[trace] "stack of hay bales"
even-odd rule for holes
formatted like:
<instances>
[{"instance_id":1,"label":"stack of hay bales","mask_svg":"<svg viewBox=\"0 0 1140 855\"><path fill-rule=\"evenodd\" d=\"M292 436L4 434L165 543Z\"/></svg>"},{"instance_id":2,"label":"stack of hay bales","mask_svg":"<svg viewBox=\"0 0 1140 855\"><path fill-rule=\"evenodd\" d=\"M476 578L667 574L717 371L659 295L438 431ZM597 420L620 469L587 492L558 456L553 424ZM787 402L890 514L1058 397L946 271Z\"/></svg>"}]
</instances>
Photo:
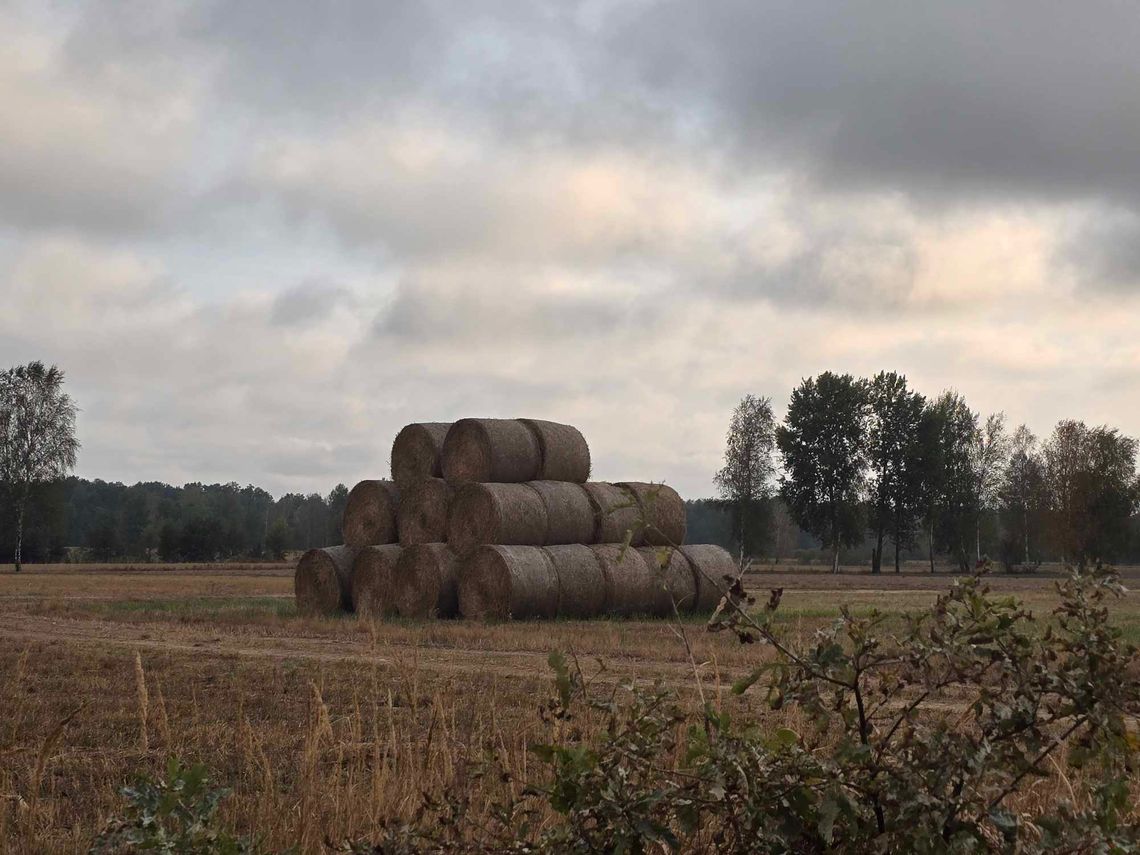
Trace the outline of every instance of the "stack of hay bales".
<instances>
[{"instance_id":1,"label":"stack of hay bales","mask_svg":"<svg viewBox=\"0 0 1140 855\"><path fill-rule=\"evenodd\" d=\"M363 481L351 491L343 520L344 546L306 552L296 570L296 597L301 612L323 615L352 610L365 617L506 619L691 614L713 610L736 567L726 551L711 545L685 546L685 506L676 491L666 485L643 482L590 482L590 449L581 433L572 426L534 419L464 419L455 423L416 423L401 430L392 446L391 481Z\"/></svg>"}]
</instances>

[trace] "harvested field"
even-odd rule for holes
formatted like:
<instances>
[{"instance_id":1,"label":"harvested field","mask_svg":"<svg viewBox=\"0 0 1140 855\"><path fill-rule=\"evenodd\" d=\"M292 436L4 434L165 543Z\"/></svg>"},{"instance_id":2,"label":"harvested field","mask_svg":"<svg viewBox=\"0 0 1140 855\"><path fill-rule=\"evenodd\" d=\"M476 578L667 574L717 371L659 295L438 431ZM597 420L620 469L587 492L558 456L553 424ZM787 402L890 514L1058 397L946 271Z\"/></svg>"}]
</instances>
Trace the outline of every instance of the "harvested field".
<instances>
[{"instance_id":1,"label":"harvested field","mask_svg":"<svg viewBox=\"0 0 1140 855\"><path fill-rule=\"evenodd\" d=\"M383 821L411 817L422 788L436 795L457 787L469 787L477 818L496 787L522 788L539 774L525 747L546 734L535 705L552 691L546 657L553 648L574 653L586 674L607 692L629 679L646 686L660 679L696 704L693 672L683 647L666 621L561 620L536 624L459 621L370 623L351 616L301 616L292 603L292 566L231 570L231 565L128 568L68 565L0 574L0 743L0 838L12 852L84 852L106 817L120 808L119 790L139 772L159 773L170 754L208 765L219 784L234 790L221 809L224 822L239 832L263 834L266 849L280 850L299 841L301 852L321 852L322 841L376 835ZM901 574L757 572L746 577L750 589L785 588L779 621L785 632L805 638L835 617L842 603L861 614L873 608L900 615L928 606L951 578L919 572ZM803 727L793 710L765 711L760 697L737 697L723 689L767 656L766 649L702 630L702 617L682 621L709 697L735 716L760 715L771 726ZM1053 576L1005 577L991 579L995 591L1017 593L1032 611L1045 615L1056 601ZM460 759L481 757L484 745L494 745L511 772L511 782L459 780ZM1140 596L1132 592L1111 606L1114 619L1133 641L1140 640ZM1048 800L1065 796L1065 785L1055 779L1034 783L1029 799ZM144 745L138 703L137 651L149 697ZM38 787L32 778L46 737L79 708L45 755ZM1140 569L1126 568L1126 585L1140 585ZM585 717L577 725L591 731L598 723Z\"/></svg>"}]
</instances>

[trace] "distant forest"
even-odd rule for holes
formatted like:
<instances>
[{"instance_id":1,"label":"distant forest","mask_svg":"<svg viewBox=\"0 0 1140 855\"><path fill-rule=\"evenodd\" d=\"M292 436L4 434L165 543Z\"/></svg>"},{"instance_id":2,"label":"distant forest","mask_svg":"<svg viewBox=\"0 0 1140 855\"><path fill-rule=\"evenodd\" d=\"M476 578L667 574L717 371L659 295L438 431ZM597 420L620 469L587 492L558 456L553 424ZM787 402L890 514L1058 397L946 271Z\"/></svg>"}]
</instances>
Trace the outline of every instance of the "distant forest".
<instances>
[{"instance_id":1,"label":"distant forest","mask_svg":"<svg viewBox=\"0 0 1140 855\"><path fill-rule=\"evenodd\" d=\"M32 497L24 549L26 560L33 562L86 561L142 561L280 560L289 552L341 543L340 522L348 492L346 485L338 485L326 495L289 493L277 499L263 489L235 484L189 484L179 487L153 482L129 485L72 477L37 488ZM755 503L751 528L750 551L756 559L828 562L820 542L795 526L779 497ZM720 544L736 555L740 548L734 537L734 509L732 503L717 499L688 500L688 542ZM992 556L999 549L999 520L996 512L982 519L982 548ZM0 555L9 556L14 545L13 515L7 506L0 508ZM1117 558L1125 563L1140 563L1140 517L1133 516L1128 550ZM843 550L843 562L862 565L870 561L873 540L869 537L862 543ZM921 559L926 555L921 548L903 556ZM1045 560L1059 560L1060 556L1044 554Z\"/></svg>"}]
</instances>

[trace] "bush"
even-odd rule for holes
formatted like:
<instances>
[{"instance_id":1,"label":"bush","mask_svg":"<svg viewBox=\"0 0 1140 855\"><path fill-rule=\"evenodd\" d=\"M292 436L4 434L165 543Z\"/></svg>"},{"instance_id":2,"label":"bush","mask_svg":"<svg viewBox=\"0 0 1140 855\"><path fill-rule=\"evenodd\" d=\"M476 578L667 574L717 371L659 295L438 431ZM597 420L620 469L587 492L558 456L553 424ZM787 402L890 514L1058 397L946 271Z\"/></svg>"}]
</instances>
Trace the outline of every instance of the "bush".
<instances>
[{"instance_id":1,"label":"bush","mask_svg":"<svg viewBox=\"0 0 1140 855\"><path fill-rule=\"evenodd\" d=\"M168 762L165 778L140 777L135 785L122 789L127 805L122 815L112 818L95 842L91 851L99 854L144 852L175 853L182 855L237 855L254 851L250 841L233 836L214 827L214 818L219 804L228 794L228 790L211 787L206 769L199 765L185 767L175 758Z\"/></svg>"},{"instance_id":2,"label":"bush","mask_svg":"<svg viewBox=\"0 0 1140 855\"><path fill-rule=\"evenodd\" d=\"M1077 572L1059 586L1061 602L1050 621L1038 621L1013 598L993 598L980 575L959 581L928 610L895 626L882 614L858 617L844 609L840 620L801 646L786 640L776 628L779 590L758 611L739 587L730 592L709 629L735 632L741 642L769 644L778 654L733 687L738 694L761 692L771 710L796 708L808 724L798 730L747 720L739 722L710 705L691 716L666 689L628 691L627 700L593 696L579 672L557 654L550 656L558 694L544 710L550 739L531 750L549 771L547 783L497 805L495 828L464 823L465 797L457 794L440 803L428 802L415 822L394 827L382 841L346 847L353 852L469 851L566 852L826 852L1131 851L1140 841L1128 778L1137 745L1125 726L1140 708L1134 653L1108 621L1106 600L1122 591L1111 572ZM1074 797L1041 802L1021 798L1029 784L1067 766ZM573 723L585 708L605 715L604 736L591 742ZM564 821L538 830L543 808L553 808Z\"/></svg>"}]
</instances>

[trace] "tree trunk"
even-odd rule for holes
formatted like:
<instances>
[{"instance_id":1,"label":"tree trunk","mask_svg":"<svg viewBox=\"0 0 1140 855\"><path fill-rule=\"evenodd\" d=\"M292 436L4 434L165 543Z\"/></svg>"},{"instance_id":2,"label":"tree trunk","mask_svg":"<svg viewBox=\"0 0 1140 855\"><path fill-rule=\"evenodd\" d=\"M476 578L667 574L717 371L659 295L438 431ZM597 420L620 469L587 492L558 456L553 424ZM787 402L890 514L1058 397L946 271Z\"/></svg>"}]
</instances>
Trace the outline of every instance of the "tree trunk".
<instances>
[{"instance_id":1,"label":"tree trunk","mask_svg":"<svg viewBox=\"0 0 1140 855\"><path fill-rule=\"evenodd\" d=\"M15 572L21 572L22 568L22 540L24 527L25 507L27 498L26 491L17 500L18 505L17 512L17 534L14 560L15 562Z\"/></svg>"},{"instance_id":2,"label":"tree trunk","mask_svg":"<svg viewBox=\"0 0 1140 855\"><path fill-rule=\"evenodd\" d=\"M745 542L745 524L746 509L743 499L738 504L738 510L739 522L738 526L739 532L740 567L744 568Z\"/></svg>"},{"instance_id":3,"label":"tree trunk","mask_svg":"<svg viewBox=\"0 0 1140 855\"><path fill-rule=\"evenodd\" d=\"M884 531L882 525L879 525L877 533L877 546L873 554L872 569L872 573L878 575L881 571L884 536Z\"/></svg>"},{"instance_id":4,"label":"tree trunk","mask_svg":"<svg viewBox=\"0 0 1140 855\"><path fill-rule=\"evenodd\" d=\"M935 571L933 541L933 522L932 520L928 527L928 539L929 557L930 571L933 575Z\"/></svg>"},{"instance_id":5,"label":"tree trunk","mask_svg":"<svg viewBox=\"0 0 1140 855\"><path fill-rule=\"evenodd\" d=\"M900 573L901 566L900 557L900 544L897 536L894 540L894 562L896 574Z\"/></svg>"},{"instance_id":6,"label":"tree trunk","mask_svg":"<svg viewBox=\"0 0 1140 855\"><path fill-rule=\"evenodd\" d=\"M834 544L832 574L838 574L839 570L839 564L840 544L838 538L837 538Z\"/></svg>"},{"instance_id":7,"label":"tree trunk","mask_svg":"<svg viewBox=\"0 0 1140 855\"><path fill-rule=\"evenodd\" d=\"M1030 560L1029 531L1028 518L1028 511L1026 507L1024 514L1024 556L1025 564L1029 566Z\"/></svg>"},{"instance_id":8,"label":"tree trunk","mask_svg":"<svg viewBox=\"0 0 1140 855\"><path fill-rule=\"evenodd\" d=\"M982 557L980 545L981 514L981 513L980 510L976 518L976 561L980 564Z\"/></svg>"}]
</instances>

